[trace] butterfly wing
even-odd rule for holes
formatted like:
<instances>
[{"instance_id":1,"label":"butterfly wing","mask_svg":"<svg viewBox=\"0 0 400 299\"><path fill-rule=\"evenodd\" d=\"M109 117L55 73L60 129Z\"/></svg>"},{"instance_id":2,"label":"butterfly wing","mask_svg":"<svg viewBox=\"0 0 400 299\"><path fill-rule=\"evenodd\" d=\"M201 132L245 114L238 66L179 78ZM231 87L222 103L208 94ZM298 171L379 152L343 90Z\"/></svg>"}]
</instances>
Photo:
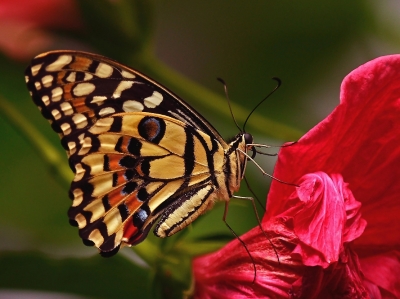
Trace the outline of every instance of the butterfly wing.
<instances>
[{"instance_id":1,"label":"butterfly wing","mask_svg":"<svg viewBox=\"0 0 400 299\"><path fill-rule=\"evenodd\" d=\"M123 113L100 119L84 135L91 140L85 148L90 148L75 166L76 175L71 187L73 203L68 215L80 227L80 236L85 240L90 240L103 252L113 251L122 242L130 245L137 244L145 238L152 225L160 215L170 215L164 212L168 207L194 199L201 201L192 208L200 209L214 191L214 186L208 165L207 150L204 146L206 141L212 142L207 135L177 120L156 114L144 113ZM187 160L188 146L184 144L192 144L199 147L194 158ZM175 218L174 224L178 225L189 217ZM224 149L220 148L222 154Z\"/></svg>"},{"instance_id":2,"label":"butterfly wing","mask_svg":"<svg viewBox=\"0 0 400 299\"><path fill-rule=\"evenodd\" d=\"M36 56L26 71L26 81L34 101L59 135L68 155L70 165L75 174L70 191L72 206L69 211L71 222L79 227L80 235L86 244L93 244L105 253L115 253L121 244L133 245L143 240L154 222L161 216L155 232L160 236L167 236L181 229L196 218L203 211L208 209L215 197L217 171L223 169L225 143L216 130L187 104L165 88L138 72L105 57L87 53L70 51L55 51Z\"/></svg>"},{"instance_id":3,"label":"butterfly wing","mask_svg":"<svg viewBox=\"0 0 400 299\"><path fill-rule=\"evenodd\" d=\"M42 110L43 116L53 123L53 129L59 133L72 130L75 135L94 124L97 119L116 113L129 112L145 112L156 113L172 117L192 126L210 136L214 136L219 142L224 143L223 139L210 123L185 102L163 86L137 71L104 56L84 52L70 51L53 51L39 55L33 59L26 71L25 77L28 87L37 106ZM65 123L71 124L71 130L67 125L61 126Z\"/></svg>"}]
</instances>

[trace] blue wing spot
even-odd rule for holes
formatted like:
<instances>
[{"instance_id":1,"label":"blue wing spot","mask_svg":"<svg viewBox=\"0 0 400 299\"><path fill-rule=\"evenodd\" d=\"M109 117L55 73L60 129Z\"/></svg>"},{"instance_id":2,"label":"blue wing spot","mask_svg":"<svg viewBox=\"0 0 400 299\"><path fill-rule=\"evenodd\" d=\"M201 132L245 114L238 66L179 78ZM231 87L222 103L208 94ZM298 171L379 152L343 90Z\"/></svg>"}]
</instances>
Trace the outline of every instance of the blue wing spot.
<instances>
[{"instance_id":1,"label":"blue wing spot","mask_svg":"<svg viewBox=\"0 0 400 299\"><path fill-rule=\"evenodd\" d=\"M149 216L149 209L147 206L141 207L143 208L139 208L135 213L132 218L134 226L139 228L142 227Z\"/></svg>"}]
</instances>

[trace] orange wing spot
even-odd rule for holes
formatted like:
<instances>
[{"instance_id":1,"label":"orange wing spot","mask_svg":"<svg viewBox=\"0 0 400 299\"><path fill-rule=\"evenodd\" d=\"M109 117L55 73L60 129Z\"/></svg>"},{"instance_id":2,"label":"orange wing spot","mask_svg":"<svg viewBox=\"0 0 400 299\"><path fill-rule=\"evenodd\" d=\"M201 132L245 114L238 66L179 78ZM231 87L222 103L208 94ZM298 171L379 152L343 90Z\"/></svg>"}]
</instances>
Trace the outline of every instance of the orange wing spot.
<instances>
[{"instance_id":1,"label":"orange wing spot","mask_svg":"<svg viewBox=\"0 0 400 299\"><path fill-rule=\"evenodd\" d=\"M123 199L126 195L121 193L121 192L124 187L125 186L122 186L115 189L108 193L108 200L111 207L118 205Z\"/></svg>"},{"instance_id":2,"label":"orange wing spot","mask_svg":"<svg viewBox=\"0 0 400 299\"><path fill-rule=\"evenodd\" d=\"M65 82L63 80L66 75L66 71L59 71L57 75L57 85L63 85Z\"/></svg>"},{"instance_id":3,"label":"orange wing spot","mask_svg":"<svg viewBox=\"0 0 400 299\"><path fill-rule=\"evenodd\" d=\"M122 142L119 150L122 152L128 152L128 148L127 150L129 139L130 141L130 137L124 136L123 137Z\"/></svg>"},{"instance_id":4,"label":"orange wing spot","mask_svg":"<svg viewBox=\"0 0 400 299\"><path fill-rule=\"evenodd\" d=\"M111 207L119 205L123 200L130 213L128 214L132 214L144 203L137 199L137 193L136 191L131 193L127 196L126 192L122 192L123 190L127 185L123 185L108 193L108 201Z\"/></svg>"},{"instance_id":5,"label":"orange wing spot","mask_svg":"<svg viewBox=\"0 0 400 299\"><path fill-rule=\"evenodd\" d=\"M111 170L126 169L119 164L122 156L119 154L108 154L109 162L109 169Z\"/></svg>"},{"instance_id":6,"label":"orange wing spot","mask_svg":"<svg viewBox=\"0 0 400 299\"><path fill-rule=\"evenodd\" d=\"M74 107L75 108L77 113L83 113L89 111L91 112L91 109L87 106L85 102L86 98L87 97L78 97L80 98L76 98L72 101L71 102Z\"/></svg>"},{"instance_id":7,"label":"orange wing spot","mask_svg":"<svg viewBox=\"0 0 400 299\"><path fill-rule=\"evenodd\" d=\"M127 243L133 245L138 238L139 240L142 234L139 232L139 228L133 225L133 223L131 217L129 217L125 224L123 237L122 240ZM130 239L133 238L133 240Z\"/></svg>"},{"instance_id":8,"label":"orange wing spot","mask_svg":"<svg viewBox=\"0 0 400 299\"><path fill-rule=\"evenodd\" d=\"M123 171L118 171L118 174L117 181L116 185L120 185L126 183L126 178L124 177L125 171L126 170L121 170Z\"/></svg>"},{"instance_id":9,"label":"orange wing spot","mask_svg":"<svg viewBox=\"0 0 400 299\"><path fill-rule=\"evenodd\" d=\"M63 95L64 99L68 100L67 101L74 98L74 97L71 93L71 89L73 85L71 84L65 84L63 87L64 92Z\"/></svg>"},{"instance_id":10,"label":"orange wing spot","mask_svg":"<svg viewBox=\"0 0 400 299\"><path fill-rule=\"evenodd\" d=\"M135 169L139 176L144 177L145 175L141 168L141 164L137 165Z\"/></svg>"},{"instance_id":11,"label":"orange wing spot","mask_svg":"<svg viewBox=\"0 0 400 299\"><path fill-rule=\"evenodd\" d=\"M87 115L88 117L93 119L93 122L91 123L95 123L96 119L94 119L95 115L96 114L92 111L94 110L89 110L87 113Z\"/></svg>"},{"instance_id":12,"label":"orange wing spot","mask_svg":"<svg viewBox=\"0 0 400 299\"><path fill-rule=\"evenodd\" d=\"M137 192L133 192L135 193L130 194L126 200L125 199L125 204L129 210L129 211L132 215L143 203L142 201L138 200L137 196Z\"/></svg>"},{"instance_id":13,"label":"orange wing spot","mask_svg":"<svg viewBox=\"0 0 400 299\"><path fill-rule=\"evenodd\" d=\"M77 71L87 71L87 70L93 61L94 60L85 57L79 56L74 56L75 60L74 62L69 64L69 68L74 70Z\"/></svg>"}]
</instances>

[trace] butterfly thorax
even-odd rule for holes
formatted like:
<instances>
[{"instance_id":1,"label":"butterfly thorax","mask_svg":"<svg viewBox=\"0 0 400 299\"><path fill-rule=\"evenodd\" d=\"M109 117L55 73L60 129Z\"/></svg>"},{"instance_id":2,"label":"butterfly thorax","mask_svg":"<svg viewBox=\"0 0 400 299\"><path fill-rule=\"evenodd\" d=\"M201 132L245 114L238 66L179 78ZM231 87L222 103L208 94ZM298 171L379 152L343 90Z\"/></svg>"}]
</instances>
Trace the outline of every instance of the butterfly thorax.
<instances>
[{"instance_id":1,"label":"butterfly thorax","mask_svg":"<svg viewBox=\"0 0 400 299\"><path fill-rule=\"evenodd\" d=\"M247 153L249 149L248 144L252 144L253 140L253 136L247 133L241 132L235 136L233 140L228 144L228 148L225 152L227 166L226 167L225 173L230 174L227 178L229 184L227 188L228 196L222 199L228 200L232 197L233 193L237 192L240 187L240 183L244 176L246 166L247 162Z\"/></svg>"}]
</instances>

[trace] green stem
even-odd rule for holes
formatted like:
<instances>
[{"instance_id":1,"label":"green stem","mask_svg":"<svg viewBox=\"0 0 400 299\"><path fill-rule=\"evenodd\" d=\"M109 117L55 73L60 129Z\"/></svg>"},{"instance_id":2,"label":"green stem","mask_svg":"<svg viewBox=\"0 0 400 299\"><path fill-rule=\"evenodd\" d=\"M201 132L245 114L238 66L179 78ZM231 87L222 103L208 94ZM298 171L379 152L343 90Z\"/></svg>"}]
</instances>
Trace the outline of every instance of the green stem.
<instances>
[{"instance_id":1,"label":"green stem","mask_svg":"<svg viewBox=\"0 0 400 299\"><path fill-rule=\"evenodd\" d=\"M52 144L30 123L26 119L24 116L19 113L16 109L12 107L7 100L0 96L0 111L33 147L41 157L44 162L48 164L51 170L55 172L57 176L61 179L63 185L68 186L72 179L72 172L67 163L64 155L61 155L58 150L54 148Z\"/></svg>"},{"instance_id":2,"label":"green stem","mask_svg":"<svg viewBox=\"0 0 400 299\"><path fill-rule=\"evenodd\" d=\"M168 88L178 93L184 98L189 98L206 108L215 111L220 115L227 119L231 120L229 109L221 109L221 107L226 107L226 98L216 94L201 86L180 74L167 66L150 54L142 58L144 62L144 67L148 73L152 76L160 78ZM257 111L253 113L248 122L248 127L250 127L250 132L258 132L270 137L286 141L294 141L300 138L304 132L286 125L267 118L261 115ZM243 123L251 111L238 104L230 103L235 114L236 119L239 123Z\"/></svg>"}]
</instances>

